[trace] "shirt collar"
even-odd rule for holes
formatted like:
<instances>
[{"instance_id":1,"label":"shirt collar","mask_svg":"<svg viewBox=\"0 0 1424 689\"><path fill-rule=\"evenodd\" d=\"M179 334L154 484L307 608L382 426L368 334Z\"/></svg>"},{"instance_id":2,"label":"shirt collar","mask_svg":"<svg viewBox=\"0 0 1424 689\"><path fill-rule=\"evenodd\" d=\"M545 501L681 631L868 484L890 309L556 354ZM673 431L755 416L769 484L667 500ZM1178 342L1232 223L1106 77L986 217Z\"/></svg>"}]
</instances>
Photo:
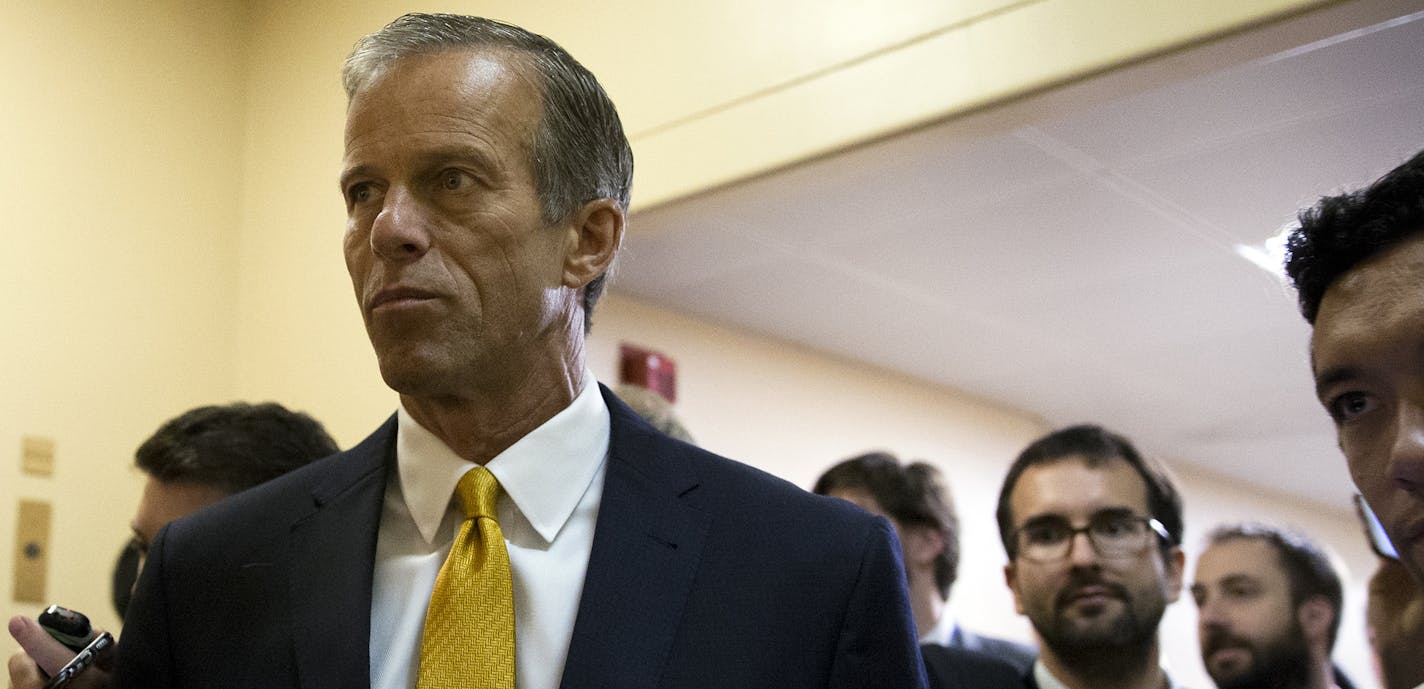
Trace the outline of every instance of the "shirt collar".
<instances>
[{"instance_id":1,"label":"shirt collar","mask_svg":"<svg viewBox=\"0 0 1424 689\"><path fill-rule=\"evenodd\" d=\"M927 631L925 635L920 638L920 644L931 643L949 646L956 635L964 633L958 626L954 615L947 604L941 609L941 614L934 627Z\"/></svg>"},{"instance_id":2,"label":"shirt collar","mask_svg":"<svg viewBox=\"0 0 1424 689\"><path fill-rule=\"evenodd\" d=\"M1041 658L1035 661L1032 672L1039 689L1069 689L1066 684L1059 680L1046 666ZM1168 689L1180 689L1164 667L1163 673Z\"/></svg>"},{"instance_id":3,"label":"shirt collar","mask_svg":"<svg viewBox=\"0 0 1424 689\"><path fill-rule=\"evenodd\" d=\"M592 373L584 371L585 386L570 405L487 462L485 466L497 478L507 497L546 542L552 542L573 512L606 457L610 435L610 415ZM397 463L402 496L419 532L428 544L433 542L460 479L474 464L460 457L435 435L415 421L402 405L398 408Z\"/></svg>"},{"instance_id":4,"label":"shirt collar","mask_svg":"<svg viewBox=\"0 0 1424 689\"><path fill-rule=\"evenodd\" d=\"M1035 661L1033 668L1033 673L1035 681L1039 689L1068 689L1067 686L1051 673L1041 659Z\"/></svg>"}]
</instances>

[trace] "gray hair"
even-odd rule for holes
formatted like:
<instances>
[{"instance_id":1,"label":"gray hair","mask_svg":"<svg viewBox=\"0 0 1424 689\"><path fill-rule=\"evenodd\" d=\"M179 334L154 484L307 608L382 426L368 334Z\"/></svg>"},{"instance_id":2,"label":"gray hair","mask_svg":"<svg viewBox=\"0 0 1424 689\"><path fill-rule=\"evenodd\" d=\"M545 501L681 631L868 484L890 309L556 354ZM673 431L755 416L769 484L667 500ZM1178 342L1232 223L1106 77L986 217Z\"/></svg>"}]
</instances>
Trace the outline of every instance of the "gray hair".
<instances>
[{"instance_id":1,"label":"gray hair","mask_svg":"<svg viewBox=\"0 0 1424 689\"><path fill-rule=\"evenodd\" d=\"M670 402L659 393L639 385L628 383L620 383L612 388L613 393L652 427L668 436L690 444L695 444L694 438L677 417Z\"/></svg>"},{"instance_id":2,"label":"gray hair","mask_svg":"<svg viewBox=\"0 0 1424 689\"><path fill-rule=\"evenodd\" d=\"M462 49L506 49L518 54L539 78L544 115L534 136L532 164L544 223L551 225L563 221L585 204L596 199L614 199L625 213L630 201L633 165L632 152L614 105L591 72L550 39L515 26L488 19L466 15L410 13L396 19L382 29L359 40L343 65L342 80L349 101L402 58ZM604 288L610 269L585 286L583 298L586 331L590 327L592 309Z\"/></svg>"}]
</instances>

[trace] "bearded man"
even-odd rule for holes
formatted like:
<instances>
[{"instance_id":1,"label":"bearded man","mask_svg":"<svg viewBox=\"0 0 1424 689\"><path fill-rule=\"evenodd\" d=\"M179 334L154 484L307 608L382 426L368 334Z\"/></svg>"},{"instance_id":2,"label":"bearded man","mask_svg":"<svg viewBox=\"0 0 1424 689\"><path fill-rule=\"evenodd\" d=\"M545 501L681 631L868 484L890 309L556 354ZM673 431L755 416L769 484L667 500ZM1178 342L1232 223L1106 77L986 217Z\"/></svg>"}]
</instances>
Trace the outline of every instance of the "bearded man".
<instances>
[{"instance_id":1,"label":"bearded man","mask_svg":"<svg viewBox=\"0 0 1424 689\"><path fill-rule=\"evenodd\" d=\"M1199 610L1198 630L1203 663L1219 689L1330 689L1337 686L1330 656L1338 630L1342 603L1342 582L1324 551L1301 535L1259 523L1218 527L1208 537L1208 544L1199 559L1191 592Z\"/></svg>"},{"instance_id":2,"label":"bearded man","mask_svg":"<svg viewBox=\"0 0 1424 689\"><path fill-rule=\"evenodd\" d=\"M1167 605L1179 597L1185 560L1179 544L1183 526L1180 496L1162 467L1140 455L1126 438L1097 426L1085 425L1058 430L1030 444L1013 463L1000 492L997 514L1001 537L1009 559L1004 572L1018 612L1027 616L1041 637L1040 656L1025 681L1033 689L1167 689L1175 686L1159 663L1158 625Z\"/></svg>"}]
</instances>

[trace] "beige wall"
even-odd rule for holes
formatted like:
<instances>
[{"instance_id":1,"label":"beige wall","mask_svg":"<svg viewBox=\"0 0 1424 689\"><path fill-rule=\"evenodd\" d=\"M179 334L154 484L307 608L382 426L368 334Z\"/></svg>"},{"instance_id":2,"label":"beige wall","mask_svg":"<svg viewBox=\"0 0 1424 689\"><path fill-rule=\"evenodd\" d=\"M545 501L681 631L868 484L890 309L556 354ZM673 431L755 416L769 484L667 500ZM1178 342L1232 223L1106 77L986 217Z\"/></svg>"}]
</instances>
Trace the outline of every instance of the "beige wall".
<instances>
[{"instance_id":1,"label":"beige wall","mask_svg":"<svg viewBox=\"0 0 1424 689\"><path fill-rule=\"evenodd\" d=\"M50 501L55 507L48 597L88 611L111 627L107 575L123 540L141 481L129 468L134 447L161 421L196 403L230 397L237 279L232 257L239 231L240 149L243 115L237 12L228 7L175 1L132 3L0 2L0 189L5 189L0 225L0 419L0 535L0 611L38 613L36 604L11 602L16 502L20 497ZM49 480L20 476L18 458L22 435L50 436L57 444L56 475Z\"/></svg>"},{"instance_id":2,"label":"beige wall","mask_svg":"<svg viewBox=\"0 0 1424 689\"><path fill-rule=\"evenodd\" d=\"M0 352L0 446L15 450L26 433L56 438L59 470L52 480L20 476L14 456L0 464L0 607L6 615L35 610L9 600L17 498L50 499L57 507L49 597L92 613L108 627L107 576L141 483L128 466L133 449L159 422L196 403L272 398L318 415L345 446L355 442L393 407L363 336L339 255L343 216L336 185L344 105L337 81L339 63L354 39L408 8L396 2L70 2L0 2L0 187L9 190L0 263ZM1090 0L839 2L672 3L624 0L596 5L539 2L427 3L418 9L476 11L525 25L563 43L600 75L623 112L638 160L635 202L644 206L804 159L1315 3L1302 0L1151 2ZM650 308L614 294L604 306L590 350L593 370L610 381L620 338L666 349L681 363L684 417L704 444L807 486L827 462L877 446L939 462L953 478L965 516L966 558L959 607L966 622L1010 636L1027 630L1008 610L989 505L1008 457L1043 428L1035 419L940 388ZM1210 506L1195 523L1271 505L1342 543L1350 541L1347 514L1325 513L1282 498L1248 495L1211 478L1189 477L1195 503Z\"/></svg>"}]
</instances>

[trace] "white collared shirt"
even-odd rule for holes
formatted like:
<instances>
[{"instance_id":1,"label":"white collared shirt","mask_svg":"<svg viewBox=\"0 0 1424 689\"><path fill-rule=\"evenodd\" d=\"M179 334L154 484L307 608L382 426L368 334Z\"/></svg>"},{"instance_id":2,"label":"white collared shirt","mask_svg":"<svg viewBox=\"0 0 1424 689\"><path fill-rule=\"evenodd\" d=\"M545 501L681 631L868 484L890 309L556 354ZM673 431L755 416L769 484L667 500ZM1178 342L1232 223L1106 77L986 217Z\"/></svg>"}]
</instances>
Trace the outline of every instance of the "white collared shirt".
<instances>
[{"instance_id":1,"label":"white collared shirt","mask_svg":"<svg viewBox=\"0 0 1424 689\"><path fill-rule=\"evenodd\" d=\"M956 625L955 616L951 613L948 604L942 609L942 613L934 626L918 639L920 644L931 643L950 647Z\"/></svg>"},{"instance_id":2,"label":"white collared shirt","mask_svg":"<svg viewBox=\"0 0 1424 689\"><path fill-rule=\"evenodd\" d=\"M609 414L592 374L584 372L585 387L569 406L485 464L504 489L497 504L498 521L507 545L512 568L516 643L516 685L522 689L556 689L560 683L584 582L604 480L610 433ZM410 689L415 688L424 620L434 583L463 518L453 499L456 483L474 465L458 456L439 439L412 419L403 407L398 410L397 471L389 473L379 529L371 610L370 666L372 689Z\"/></svg>"},{"instance_id":3,"label":"white collared shirt","mask_svg":"<svg viewBox=\"0 0 1424 689\"><path fill-rule=\"evenodd\" d=\"M1053 675L1041 658L1034 663L1033 669L1034 679L1040 689L1070 689L1066 684ZM1183 689L1176 684L1164 668L1163 673L1169 689Z\"/></svg>"}]
</instances>

